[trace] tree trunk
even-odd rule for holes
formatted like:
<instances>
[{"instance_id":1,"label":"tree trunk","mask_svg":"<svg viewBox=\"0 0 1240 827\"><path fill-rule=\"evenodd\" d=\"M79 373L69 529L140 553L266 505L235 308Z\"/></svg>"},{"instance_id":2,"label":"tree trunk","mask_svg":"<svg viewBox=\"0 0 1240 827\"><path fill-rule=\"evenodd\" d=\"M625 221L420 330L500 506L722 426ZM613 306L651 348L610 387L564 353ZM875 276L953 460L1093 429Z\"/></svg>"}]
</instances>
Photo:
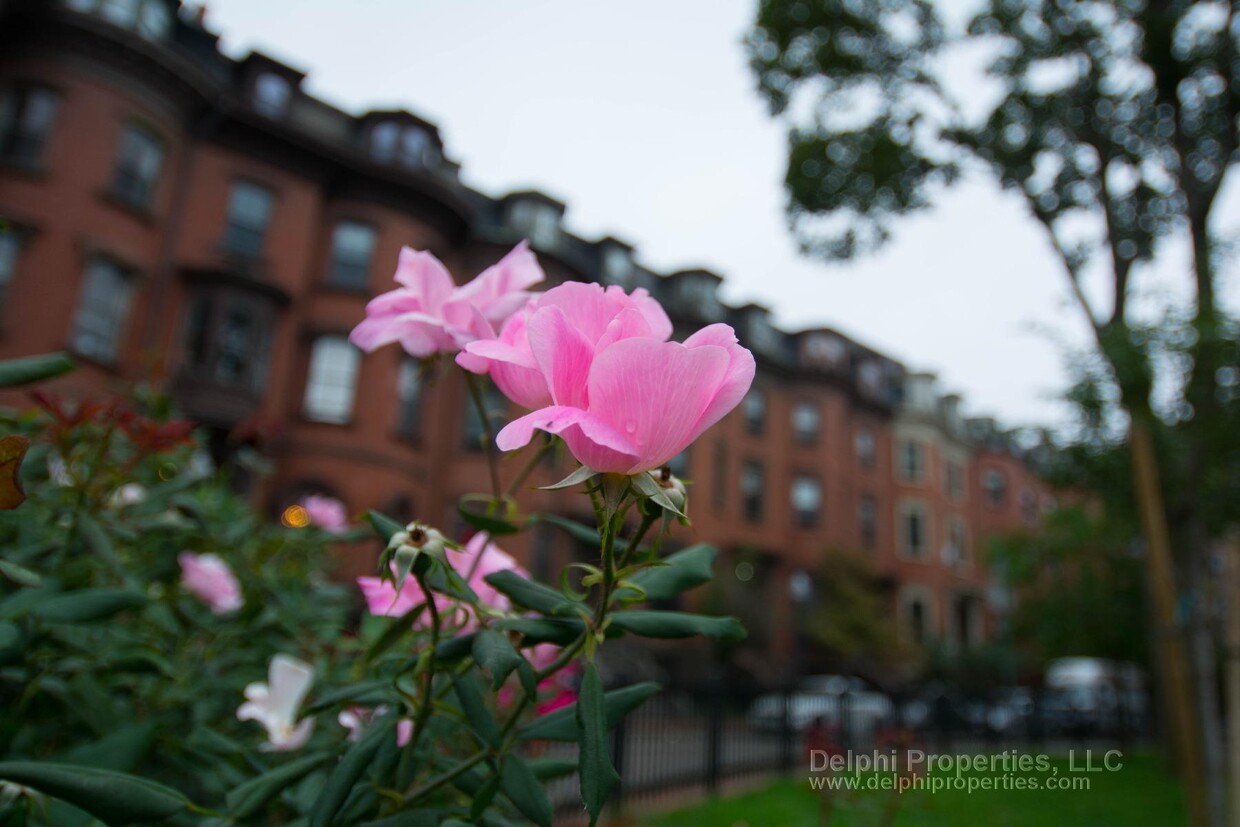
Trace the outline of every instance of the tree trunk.
<instances>
[{"instance_id":1,"label":"tree trunk","mask_svg":"<svg viewBox=\"0 0 1240 827\"><path fill-rule=\"evenodd\" d=\"M1189 665L1182 626L1176 621L1177 591L1166 514L1158 473L1158 464L1149 422L1134 413L1131 420L1129 447L1132 456L1135 493L1145 541L1155 627L1165 679L1166 708L1185 791L1191 827L1205 827L1209 824L1200 722L1191 683Z\"/></svg>"}]
</instances>

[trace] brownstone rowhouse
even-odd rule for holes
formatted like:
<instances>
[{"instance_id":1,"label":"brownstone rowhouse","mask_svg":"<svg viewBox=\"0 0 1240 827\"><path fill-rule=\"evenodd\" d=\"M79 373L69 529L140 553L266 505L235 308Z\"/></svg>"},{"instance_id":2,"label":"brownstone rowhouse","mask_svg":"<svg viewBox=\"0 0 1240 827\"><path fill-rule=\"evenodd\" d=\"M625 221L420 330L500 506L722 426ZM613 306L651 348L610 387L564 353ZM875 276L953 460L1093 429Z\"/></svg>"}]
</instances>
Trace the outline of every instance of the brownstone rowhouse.
<instances>
[{"instance_id":1,"label":"brownstone rowhouse","mask_svg":"<svg viewBox=\"0 0 1240 827\"><path fill-rule=\"evenodd\" d=\"M308 492L331 493L356 515L371 507L461 530L456 497L489 487L463 380L449 363L423 370L394 347L363 356L344 337L362 317L367 299L388 289L400 246L432 250L461 278L469 278L524 238L530 239L552 283L572 279L647 288L664 303L682 335L706 323L728 321L757 356L760 371L750 398L677 460L677 472L691 481L692 528L676 530L673 544L712 541L723 550L713 597L747 616L751 661L782 673L796 648L789 629L798 596L812 605L823 556L843 550L870 556L906 636L957 648L981 644L995 635L1006 599L981 554L988 536L1034 521L1048 500L1013 441L992 424L960 420L958 398L939 396L931 379L830 329L783 332L761 306L728 307L718 299L719 276L699 269L659 275L639 265L629 244L613 238L584 240L563 229L564 204L535 191L494 198L463 186L434 125L404 110L348 114L301 92L302 72L255 53L237 62L221 54L214 35L170 0L0 0L0 358L68 349L83 366L55 388L72 399L107 394L136 381L154 381L209 432L218 459L244 440L258 445L276 470L250 493L271 513ZM589 553L546 526L504 544L541 578ZM584 515L580 496L528 491L527 508ZM544 484L568 471L567 458L546 462L531 481ZM346 551L345 572L369 570L373 549ZM504 402L493 395L490 404L503 421Z\"/></svg>"}]
</instances>

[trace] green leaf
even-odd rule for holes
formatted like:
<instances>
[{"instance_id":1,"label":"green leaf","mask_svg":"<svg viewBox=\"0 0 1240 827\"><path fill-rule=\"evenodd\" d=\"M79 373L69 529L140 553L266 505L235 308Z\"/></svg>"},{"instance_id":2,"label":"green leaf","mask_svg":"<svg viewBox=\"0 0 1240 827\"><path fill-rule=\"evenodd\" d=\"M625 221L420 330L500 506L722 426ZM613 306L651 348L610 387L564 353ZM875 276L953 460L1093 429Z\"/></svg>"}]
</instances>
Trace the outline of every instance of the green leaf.
<instances>
[{"instance_id":1,"label":"green leaf","mask_svg":"<svg viewBox=\"0 0 1240 827\"><path fill-rule=\"evenodd\" d=\"M43 381L69 372L75 369L75 364L65 352L52 353L0 361L0 387L11 387Z\"/></svg>"},{"instance_id":2,"label":"green leaf","mask_svg":"<svg viewBox=\"0 0 1240 827\"><path fill-rule=\"evenodd\" d=\"M488 575L484 578L487 583L510 598L518 605L538 612L545 615L575 614L575 604L559 592L547 586L522 577L511 570L502 570Z\"/></svg>"},{"instance_id":3,"label":"green leaf","mask_svg":"<svg viewBox=\"0 0 1240 827\"><path fill-rule=\"evenodd\" d=\"M550 524L563 530L575 540L596 550L601 547L601 539L597 530L582 523L550 513L540 513L534 516L537 522Z\"/></svg>"},{"instance_id":4,"label":"green leaf","mask_svg":"<svg viewBox=\"0 0 1240 827\"><path fill-rule=\"evenodd\" d=\"M266 772L234 789L227 794L226 799L229 816L234 819L246 819L258 813L261 808L291 785L332 758L331 753L321 753L298 759Z\"/></svg>"},{"instance_id":5,"label":"green leaf","mask_svg":"<svg viewBox=\"0 0 1240 827\"><path fill-rule=\"evenodd\" d=\"M304 715L312 715L344 703L364 705L374 705L391 700L391 680L374 680L343 687L323 695L314 703L305 708Z\"/></svg>"},{"instance_id":6,"label":"green leaf","mask_svg":"<svg viewBox=\"0 0 1240 827\"><path fill-rule=\"evenodd\" d=\"M578 737L576 721L576 702L536 718L520 730L518 737L524 740L576 741ZM607 730L614 728L623 717L638 707L650 697L658 692L660 687L655 683L645 682L607 692L603 698Z\"/></svg>"},{"instance_id":7,"label":"green leaf","mask_svg":"<svg viewBox=\"0 0 1240 827\"><path fill-rule=\"evenodd\" d=\"M345 804L356 783L361 780L384 739L395 738L394 732L397 722L395 716L388 716L371 726L361 739L350 747L329 776L312 809L309 827L330 827L335 824L337 815Z\"/></svg>"},{"instance_id":8,"label":"green leaf","mask_svg":"<svg viewBox=\"0 0 1240 827\"><path fill-rule=\"evenodd\" d=\"M118 729L98 740L69 750L51 759L56 763L87 766L125 772L133 771L148 754L154 743L156 726L152 721Z\"/></svg>"},{"instance_id":9,"label":"green leaf","mask_svg":"<svg viewBox=\"0 0 1240 827\"><path fill-rule=\"evenodd\" d=\"M366 822L358 827L442 827L441 819L443 815L443 810L429 810L421 808L415 811L408 811L375 821Z\"/></svg>"},{"instance_id":10,"label":"green leaf","mask_svg":"<svg viewBox=\"0 0 1240 827\"><path fill-rule=\"evenodd\" d=\"M522 528L512 522L501 517L477 511L469 506L476 504L482 504L489 512L491 505L497 501L485 495L465 495L458 500L457 507L458 513L466 523L493 536L499 536L513 534L519 532ZM506 506L506 502L500 502L501 506Z\"/></svg>"},{"instance_id":11,"label":"green leaf","mask_svg":"<svg viewBox=\"0 0 1240 827\"><path fill-rule=\"evenodd\" d=\"M747 632L735 617L716 617L669 611L627 611L614 614L611 618L611 628L630 632L639 636L655 638L681 638L702 635L735 642L745 638Z\"/></svg>"},{"instance_id":12,"label":"green leaf","mask_svg":"<svg viewBox=\"0 0 1240 827\"><path fill-rule=\"evenodd\" d=\"M388 626L383 632L366 650L363 657L363 666L371 664L380 655L400 640L406 636L412 634L412 625L420 614L426 610L426 602L421 602L399 617L393 618L388 618Z\"/></svg>"},{"instance_id":13,"label":"green leaf","mask_svg":"<svg viewBox=\"0 0 1240 827\"><path fill-rule=\"evenodd\" d=\"M452 680L454 689L470 727L482 743L492 747L497 746L500 740L500 728L483 701L482 692L476 677L472 672L461 675L453 675Z\"/></svg>"},{"instance_id":14,"label":"green leaf","mask_svg":"<svg viewBox=\"0 0 1240 827\"><path fill-rule=\"evenodd\" d=\"M490 805L500 785L501 779L499 775L492 775L473 793L470 814L471 823L476 823Z\"/></svg>"},{"instance_id":15,"label":"green leaf","mask_svg":"<svg viewBox=\"0 0 1240 827\"><path fill-rule=\"evenodd\" d=\"M535 776L542 781L546 781L572 774L578 770L578 761L573 759L559 758L539 758L527 762Z\"/></svg>"},{"instance_id":16,"label":"green leaf","mask_svg":"<svg viewBox=\"0 0 1240 827\"><path fill-rule=\"evenodd\" d=\"M511 618L500 621L497 625L501 630L519 632L524 636L522 645L530 645L540 643L552 643L562 646L571 643L581 634L585 627L581 618Z\"/></svg>"},{"instance_id":17,"label":"green leaf","mask_svg":"<svg viewBox=\"0 0 1240 827\"><path fill-rule=\"evenodd\" d=\"M712 567L718 552L712 545L700 544L679 551L665 558L662 565L644 569L627 578L627 582L644 591L646 600L668 600L687 590L711 581ZM623 596L625 589L620 589L617 594Z\"/></svg>"},{"instance_id":18,"label":"green leaf","mask_svg":"<svg viewBox=\"0 0 1240 827\"><path fill-rule=\"evenodd\" d=\"M385 543L390 542L393 535L400 531L404 531L406 526L374 510L367 511L367 519L378 535L383 539Z\"/></svg>"},{"instance_id":19,"label":"green leaf","mask_svg":"<svg viewBox=\"0 0 1240 827\"><path fill-rule=\"evenodd\" d=\"M0 762L0 779L27 786L86 811L110 827L120 827L134 822L157 821L187 810L190 805L189 800L176 790L136 776L91 767L30 761L26 762Z\"/></svg>"},{"instance_id":20,"label":"green leaf","mask_svg":"<svg viewBox=\"0 0 1240 827\"><path fill-rule=\"evenodd\" d=\"M557 490L574 486L590 479L600 473L583 466L582 466L557 483L547 486L541 487L541 490Z\"/></svg>"},{"instance_id":21,"label":"green leaf","mask_svg":"<svg viewBox=\"0 0 1240 827\"><path fill-rule=\"evenodd\" d=\"M590 825L596 824L599 816L619 778L610 758L607 732L606 709L601 681L595 664L591 662L586 665L581 683L579 698L576 707L576 717L579 746L579 772L582 800L591 816Z\"/></svg>"},{"instance_id":22,"label":"green leaf","mask_svg":"<svg viewBox=\"0 0 1240 827\"><path fill-rule=\"evenodd\" d=\"M454 660L465 656L471 652L476 633L462 635L440 642L436 648L434 654L436 660L443 661Z\"/></svg>"},{"instance_id":23,"label":"green leaf","mask_svg":"<svg viewBox=\"0 0 1240 827\"><path fill-rule=\"evenodd\" d=\"M472 648L472 654L475 661L491 675L493 689L498 690L508 676L524 662L524 658L515 650L507 637L493 630L479 631L475 637Z\"/></svg>"},{"instance_id":24,"label":"green leaf","mask_svg":"<svg viewBox=\"0 0 1240 827\"><path fill-rule=\"evenodd\" d=\"M16 647L22 641L22 633L20 627L13 623L8 621L0 621L0 657L11 648Z\"/></svg>"},{"instance_id":25,"label":"green leaf","mask_svg":"<svg viewBox=\"0 0 1240 827\"><path fill-rule=\"evenodd\" d=\"M38 587L41 583L41 579L37 573L9 561L0 560L0 573L12 581L24 587Z\"/></svg>"},{"instance_id":26,"label":"green leaf","mask_svg":"<svg viewBox=\"0 0 1240 827\"><path fill-rule=\"evenodd\" d=\"M43 620L54 622L83 623L105 619L126 610L142 607L150 601L147 595L134 589L112 588L90 588L60 594L42 601L30 610L30 614Z\"/></svg>"},{"instance_id":27,"label":"green leaf","mask_svg":"<svg viewBox=\"0 0 1240 827\"><path fill-rule=\"evenodd\" d=\"M542 785L528 765L515 754L510 753L504 756L501 768L501 789L517 809L526 817L540 827L551 827L553 815L551 804Z\"/></svg>"}]
</instances>

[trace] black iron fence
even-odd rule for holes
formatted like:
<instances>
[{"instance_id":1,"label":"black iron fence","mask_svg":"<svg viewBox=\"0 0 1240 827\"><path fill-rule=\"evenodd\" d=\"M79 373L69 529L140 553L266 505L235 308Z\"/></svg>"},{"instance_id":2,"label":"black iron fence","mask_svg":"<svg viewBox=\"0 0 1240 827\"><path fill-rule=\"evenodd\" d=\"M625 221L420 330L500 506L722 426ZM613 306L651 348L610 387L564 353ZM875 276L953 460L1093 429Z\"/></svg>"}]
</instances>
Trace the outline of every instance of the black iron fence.
<instances>
[{"instance_id":1,"label":"black iron fence","mask_svg":"<svg viewBox=\"0 0 1240 827\"><path fill-rule=\"evenodd\" d=\"M612 733L612 756L622 780L613 797L612 807L623 807L680 790L714 792L733 781L776 774L809 774L814 755L916 749L928 753L986 753L1014 749L1029 752L1063 753L1072 748L1128 748L1155 735L1148 701L1144 696L1017 689L967 695L948 687L931 685L896 696L857 688L836 692L788 688L756 695L744 695L719 682L697 687L667 688L627 717ZM575 779L564 779L551 787L558 814L566 817L581 810ZM553 744L542 747L543 756L572 757L572 745Z\"/></svg>"}]
</instances>

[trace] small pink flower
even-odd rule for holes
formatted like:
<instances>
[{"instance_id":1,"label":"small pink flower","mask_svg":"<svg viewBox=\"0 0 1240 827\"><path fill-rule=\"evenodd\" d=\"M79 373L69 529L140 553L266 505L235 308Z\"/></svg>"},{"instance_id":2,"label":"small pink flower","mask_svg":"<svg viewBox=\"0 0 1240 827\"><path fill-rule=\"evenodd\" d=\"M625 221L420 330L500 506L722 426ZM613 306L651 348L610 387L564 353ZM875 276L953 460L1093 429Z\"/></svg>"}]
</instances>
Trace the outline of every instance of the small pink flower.
<instances>
[{"instance_id":1,"label":"small pink flower","mask_svg":"<svg viewBox=\"0 0 1240 827\"><path fill-rule=\"evenodd\" d=\"M501 450L510 451L528 445L536 429L560 435L576 458L593 471L632 474L661 467L739 404L752 383L756 369L753 354L739 344L732 328L724 324L712 324L689 337L683 344L648 337L620 338L593 350L565 313L547 315L537 327L531 317L528 333L531 350L538 355L538 368L550 391L552 404L512 422L499 432L496 442ZM625 324L637 324L631 315Z\"/></svg>"},{"instance_id":2,"label":"small pink flower","mask_svg":"<svg viewBox=\"0 0 1240 827\"><path fill-rule=\"evenodd\" d=\"M397 729L396 733L398 746L401 747L407 746L412 737L414 721L410 719L406 718L400 720L397 725Z\"/></svg>"},{"instance_id":3,"label":"small pink flower","mask_svg":"<svg viewBox=\"0 0 1240 827\"><path fill-rule=\"evenodd\" d=\"M221 615L234 611L242 607L244 602L238 581L228 565L221 558L214 554L197 554L184 550L177 556L182 570L182 585L192 594L208 606L214 614Z\"/></svg>"},{"instance_id":4,"label":"small pink flower","mask_svg":"<svg viewBox=\"0 0 1240 827\"><path fill-rule=\"evenodd\" d=\"M348 526L347 510L344 504L338 499L326 496L316 495L309 495L303 499L301 505L305 510L311 523L325 531L332 533L340 533L346 530Z\"/></svg>"},{"instance_id":5,"label":"small pink flower","mask_svg":"<svg viewBox=\"0 0 1240 827\"><path fill-rule=\"evenodd\" d=\"M524 569L509 555L490 542L487 534L479 533L469 540L464 549L452 563L478 596L481 604L498 611L507 611L511 606L509 599L485 581L487 575L504 570L512 570L523 576L528 576ZM398 594L392 581L377 577L358 577L357 583L367 602L369 612L374 615L387 616L401 616L426 599L415 578L409 576ZM446 595L434 594L435 607L447 621L460 623L465 631L476 628L476 620L459 609L457 602ZM423 624L428 623L426 615L422 615L419 622Z\"/></svg>"},{"instance_id":6,"label":"small pink flower","mask_svg":"<svg viewBox=\"0 0 1240 827\"><path fill-rule=\"evenodd\" d=\"M366 318L351 332L350 341L365 352L396 341L411 355L420 358L440 353L455 353L464 345L477 339L494 337L496 328L529 299L528 288L544 279L543 271L524 240L500 261L463 286L456 287L449 272L434 255L406 247L400 253L395 280L403 286L375 298L366 307Z\"/></svg>"},{"instance_id":7,"label":"small pink flower","mask_svg":"<svg viewBox=\"0 0 1240 827\"><path fill-rule=\"evenodd\" d=\"M577 374L587 372L595 354L616 341L636 337L665 341L672 335L672 325L661 305L640 287L629 296L621 287L568 282L549 290L529 302L505 323L498 338L480 340L466 345L457 357L458 364L476 373L489 373L502 392L519 405L532 409L548 406L556 396L554 381L572 381L572 372L556 366L555 362L570 363ZM554 340L548 333L553 330L563 330L566 334ZM553 341L562 351L558 352L548 349ZM560 387L561 395L572 389Z\"/></svg>"}]
</instances>

